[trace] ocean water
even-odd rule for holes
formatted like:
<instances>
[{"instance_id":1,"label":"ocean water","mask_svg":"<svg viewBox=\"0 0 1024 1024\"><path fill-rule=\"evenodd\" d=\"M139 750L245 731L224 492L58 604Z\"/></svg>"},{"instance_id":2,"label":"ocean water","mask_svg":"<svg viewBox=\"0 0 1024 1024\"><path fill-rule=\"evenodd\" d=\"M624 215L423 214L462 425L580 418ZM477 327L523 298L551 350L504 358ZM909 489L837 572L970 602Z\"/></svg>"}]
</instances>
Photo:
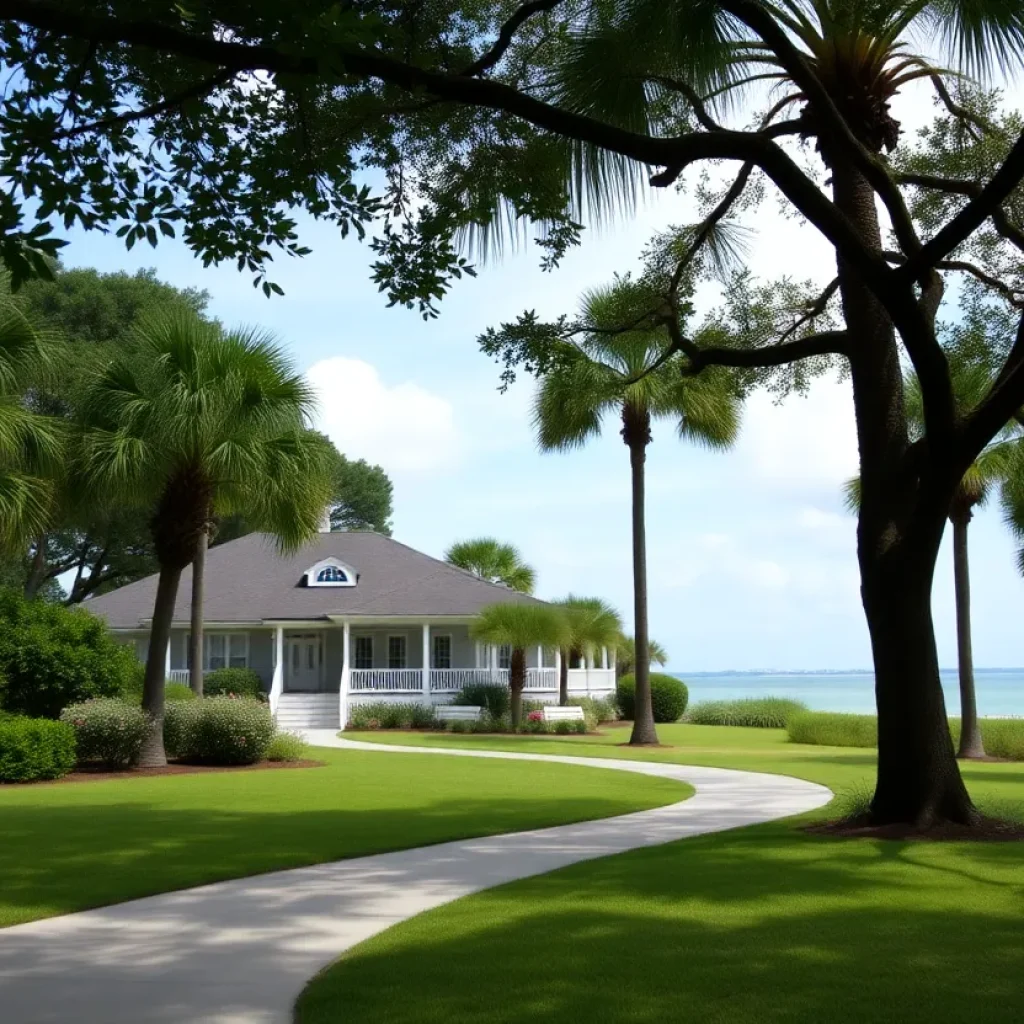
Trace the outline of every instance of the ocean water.
<instances>
[{"instance_id":1,"label":"ocean water","mask_svg":"<svg viewBox=\"0 0 1024 1024\"><path fill-rule=\"evenodd\" d=\"M744 673L726 674L672 673L687 682L691 703L710 700L730 700L771 695L801 700L813 710L874 714L874 674L870 672L845 673ZM1024 717L1024 669L978 669L975 674L979 715ZM959 694L956 670L943 670L942 679L948 712L953 716L959 715Z\"/></svg>"}]
</instances>

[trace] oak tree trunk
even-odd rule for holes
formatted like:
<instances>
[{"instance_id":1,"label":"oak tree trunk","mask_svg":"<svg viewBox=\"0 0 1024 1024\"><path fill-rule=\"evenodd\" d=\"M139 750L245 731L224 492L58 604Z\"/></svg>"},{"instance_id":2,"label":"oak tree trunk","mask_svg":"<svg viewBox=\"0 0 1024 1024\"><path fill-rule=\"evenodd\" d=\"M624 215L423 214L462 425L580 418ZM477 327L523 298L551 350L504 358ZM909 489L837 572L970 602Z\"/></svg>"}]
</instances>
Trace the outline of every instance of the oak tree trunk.
<instances>
[{"instance_id":1,"label":"oak tree trunk","mask_svg":"<svg viewBox=\"0 0 1024 1024\"><path fill-rule=\"evenodd\" d=\"M645 469L646 447L650 442L650 417L646 410L637 410L627 405L623 409L623 424L622 433L630 453L632 493L632 525L635 661L634 723L629 743L633 745L650 745L658 743L651 702L647 585L645 514Z\"/></svg>"},{"instance_id":2,"label":"oak tree trunk","mask_svg":"<svg viewBox=\"0 0 1024 1024\"><path fill-rule=\"evenodd\" d=\"M189 680L191 688L197 697L203 697L204 636L203 631L204 603L205 564L209 533L205 530L200 533L197 541L195 555L192 562L191 612L190 625L189 662L190 673Z\"/></svg>"},{"instance_id":3,"label":"oak tree trunk","mask_svg":"<svg viewBox=\"0 0 1024 1024\"><path fill-rule=\"evenodd\" d=\"M958 667L961 713L961 728L958 757L966 759L982 758L986 755L978 720L972 646L968 541L968 531L972 512L963 509L952 516L953 532L953 550L958 656Z\"/></svg>"},{"instance_id":4,"label":"oak tree trunk","mask_svg":"<svg viewBox=\"0 0 1024 1024\"><path fill-rule=\"evenodd\" d=\"M511 718L513 730L518 730L522 724L522 716L523 694L526 678L526 653L524 648L513 648L511 652L509 673L510 703Z\"/></svg>"},{"instance_id":5,"label":"oak tree trunk","mask_svg":"<svg viewBox=\"0 0 1024 1024\"><path fill-rule=\"evenodd\" d=\"M930 471L911 466L900 360L893 324L886 310L853 269L839 258L838 269L843 310L852 345L850 363L861 466L861 501L858 525L858 555L863 603L872 645L878 717L878 775L870 813L876 823L907 823L925 827L939 818L971 823L977 816L960 776L949 731L939 673L930 600L935 562L956 480L945 480L936 463ZM860 172L847 161L837 161L832 168L834 201L868 245L880 252L882 245L874 193Z\"/></svg>"}]
</instances>

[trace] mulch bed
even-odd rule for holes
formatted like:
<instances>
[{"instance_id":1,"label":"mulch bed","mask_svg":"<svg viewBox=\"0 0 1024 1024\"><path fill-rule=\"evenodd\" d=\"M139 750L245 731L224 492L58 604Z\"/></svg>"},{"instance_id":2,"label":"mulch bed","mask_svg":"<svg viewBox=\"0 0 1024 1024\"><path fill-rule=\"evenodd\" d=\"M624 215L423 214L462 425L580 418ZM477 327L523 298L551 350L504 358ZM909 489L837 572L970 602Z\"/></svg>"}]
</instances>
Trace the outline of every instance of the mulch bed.
<instances>
[{"instance_id":1,"label":"mulch bed","mask_svg":"<svg viewBox=\"0 0 1024 1024\"><path fill-rule=\"evenodd\" d=\"M948 841L1005 842L1024 841L1024 823L984 817L973 827L950 822L938 823L927 829L920 829L908 824L882 825L871 825L863 815L851 818L806 826L803 830L808 833L836 838L862 838L907 841Z\"/></svg>"},{"instance_id":2,"label":"mulch bed","mask_svg":"<svg viewBox=\"0 0 1024 1024\"><path fill-rule=\"evenodd\" d=\"M262 761L252 765L234 766L220 766L185 764L173 762L164 767L140 768L125 770L108 770L98 767L81 768L60 779L36 783L29 783L29 785L53 785L122 779L146 778L158 776L272 770L317 767L325 766L325 762L313 760L298 760L300 761L282 762Z\"/></svg>"}]
</instances>

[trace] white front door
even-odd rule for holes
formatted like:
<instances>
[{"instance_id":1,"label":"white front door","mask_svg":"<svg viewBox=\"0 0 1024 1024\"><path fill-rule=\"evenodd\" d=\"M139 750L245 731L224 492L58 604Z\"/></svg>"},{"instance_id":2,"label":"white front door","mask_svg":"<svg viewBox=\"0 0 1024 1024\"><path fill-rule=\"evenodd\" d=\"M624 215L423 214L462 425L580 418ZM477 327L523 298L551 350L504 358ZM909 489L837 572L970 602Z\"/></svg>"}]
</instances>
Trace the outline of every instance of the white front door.
<instances>
[{"instance_id":1,"label":"white front door","mask_svg":"<svg viewBox=\"0 0 1024 1024\"><path fill-rule=\"evenodd\" d=\"M317 691L320 687L322 653L320 633L286 635L285 642L285 689L289 691Z\"/></svg>"}]
</instances>

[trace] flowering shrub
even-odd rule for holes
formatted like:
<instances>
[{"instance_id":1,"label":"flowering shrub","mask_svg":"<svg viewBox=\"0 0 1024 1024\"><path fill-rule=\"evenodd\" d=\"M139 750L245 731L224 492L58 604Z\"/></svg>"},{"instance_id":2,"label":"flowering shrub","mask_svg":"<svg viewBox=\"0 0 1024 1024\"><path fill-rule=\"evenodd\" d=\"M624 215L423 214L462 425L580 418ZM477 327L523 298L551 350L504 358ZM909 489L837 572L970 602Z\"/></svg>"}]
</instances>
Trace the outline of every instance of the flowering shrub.
<instances>
[{"instance_id":1,"label":"flowering shrub","mask_svg":"<svg viewBox=\"0 0 1024 1024\"><path fill-rule=\"evenodd\" d=\"M399 702L376 701L352 705L349 709L346 728L352 730L431 728L436 724L436 715L432 706L417 702Z\"/></svg>"},{"instance_id":2,"label":"flowering shrub","mask_svg":"<svg viewBox=\"0 0 1024 1024\"><path fill-rule=\"evenodd\" d=\"M203 692L206 697L229 695L250 697L262 700L266 699L260 676L255 670L247 668L233 668L227 667L210 671L203 676Z\"/></svg>"},{"instance_id":3,"label":"flowering shrub","mask_svg":"<svg viewBox=\"0 0 1024 1024\"><path fill-rule=\"evenodd\" d=\"M0 782L26 782L60 778L72 770L75 764L75 731L69 724L50 720L4 715L0 720Z\"/></svg>"},{"instance_id":4,"label":"flowering shrub","mask_svg":"<svg viewBox=\"0 0 1024 1024\"><path fill-rule=\"evenodd\" d=\"M216 696L201 700L173 702L166 704L164 726L165 746L170 754L184 761L207 764L236 765L256 763L265 757L274 735L274 723L267 703L249 698Z\"/></svg>"},{"instance_id":5,"label":"flowering shrub","mask_svg":"<svg viewBox=\"0 0 1024 1024\"><path fill-rule=\"evenodd\" d=\"M528 712L527 721L532 722L543 722L544 718L543 711L539 710Z\"/></svg>"},{"instance_id":6,"label":"flowering shrub","mask_svg":"<svg viewBox=\"0 0 1024 1024\"><path fill-rule=\"evenodd\" d=\"M272 739L266 753L267 761L286 762L299 761L304 759L308 753L308 746L301 736L286 732L277 732Z\"/></svg>"},{"instance_id":7,"label":"flowering shrub","mask_svg":"<svg viewBox=\"0 0 1024 1024\"><path fill-rule=\"evenodd\" d=\"M612 698L607 699L587 697L573 697L567 702L571 706L578 706L584 708L584 713L588 721L588 728L592 727L590 723L595 727L601 723L617 721L619 716L617 706Z\"/></svg>"},{"instance_id":8,"label":"flowering shrub","mask_svg":"<svg viewBox=\"0 0 1024 1024\"><path fill-rule=\"evenodd\" d=\"M75 728L78 762L97 762L111 768L126 768L137 761L149 726L149 716L139 707L121 698L99 698L68 706L61 712L61 721Z\"/></svg>"}]
</instances>

